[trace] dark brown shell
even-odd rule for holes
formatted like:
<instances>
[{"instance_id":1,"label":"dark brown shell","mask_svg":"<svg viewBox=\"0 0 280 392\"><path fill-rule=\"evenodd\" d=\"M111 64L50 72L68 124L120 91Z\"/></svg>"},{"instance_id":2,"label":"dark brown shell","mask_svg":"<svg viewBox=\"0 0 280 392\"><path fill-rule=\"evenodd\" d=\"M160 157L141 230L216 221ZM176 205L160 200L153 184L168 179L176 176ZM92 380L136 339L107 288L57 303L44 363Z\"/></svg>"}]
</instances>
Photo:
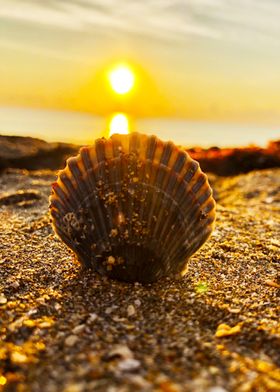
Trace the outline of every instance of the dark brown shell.
<instances>
[{"instance_id":1,"label":"dark brown shell","mask_svg":"<svg viewBox=\"0 0 280 392\"><path fill-rule=\"evenodd\" d=\"M66 167L59 172L50 199L50 207L54 229L59 236L77 255L82 264L110 277L126 281L152 282L166 276L184 275L189 257L207 240L213 228L215 217L215 204L206 175L202 173L198 164L187 153L170 142L163 142L155 136L149 136L137 133L126 135L115 134L109 139L98 139L93 146L81 148L78 156L68 159Z\"/></svg>"}]
</instances>

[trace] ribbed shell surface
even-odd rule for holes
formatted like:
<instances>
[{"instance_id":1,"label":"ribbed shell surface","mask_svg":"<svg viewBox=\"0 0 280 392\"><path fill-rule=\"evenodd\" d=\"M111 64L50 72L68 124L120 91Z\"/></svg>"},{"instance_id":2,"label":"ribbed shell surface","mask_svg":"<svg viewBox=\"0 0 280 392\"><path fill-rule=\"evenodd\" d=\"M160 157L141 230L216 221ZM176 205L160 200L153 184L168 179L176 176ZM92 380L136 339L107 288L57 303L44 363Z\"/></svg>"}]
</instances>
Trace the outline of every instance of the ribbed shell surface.
<instances>
[{"instance_id":1,"label":"ribbed shell surface","mask_svg":"<svg viewBox=\"0 0 280 392\"><path fill-rule=\"evenodd\" d=\"M126 135L114 135L108 139L98 139L93 146L82 148L77 156L68 159L66 167L58 173L57 181L53 185L50 206L53 226L57 234L75 253L82 264L110 277L126 281L152 282L166 276L183 275L189 258L207 239L213 228L215 217L215 204L206 175L202 173L198 164L187 153L170 142L163 142L155 136L149 136L137 133Z\"/></svg>"}]
</instances>

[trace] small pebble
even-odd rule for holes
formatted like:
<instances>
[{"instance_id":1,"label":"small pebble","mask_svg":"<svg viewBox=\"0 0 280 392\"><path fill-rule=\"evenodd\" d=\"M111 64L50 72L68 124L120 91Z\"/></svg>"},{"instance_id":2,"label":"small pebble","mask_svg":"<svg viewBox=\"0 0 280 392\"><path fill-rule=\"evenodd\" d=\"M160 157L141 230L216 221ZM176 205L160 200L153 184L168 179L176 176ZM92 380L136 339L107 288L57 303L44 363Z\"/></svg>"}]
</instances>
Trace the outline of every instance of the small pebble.
<instances>
[{"instance_id":1,"label":"small pebble","mask_svg":"<svg viewBox=\"0 0 280 392\"><path fill-rule=\"evenodd\" d=\"M241 332L241 325L240 323L232 327L231 327L226 324L220 324L217 329L215 335L215 336L219 338L233 335L237 334Z\"/></svg>"},{"instance_id":2,"label":"small pebble","mask_svg":"<svg viewBox=\"0 0 280 392\"><path fill-rule=\"evenodd\" d=\"M230 313L236 314L240 313L241 309L239 308L230 308L228 309Z\"/></svg>"},{"instance_id":3,"label":"small pebble","mask_svg":"<svg viewBox=\"0 0 280 392\"><path fill-rule=\"evenodd\" d=\"M55 303L54 308L56 309L54 310L58 310L57 311L61 309L61 305L59 303Z\"/></svg>"},{"instance_id":4,"label":"small pebble","mask_svg":"<svg viewBox=\"0 0 280 392\"><path fill-rule=\"evenodd\" d=\"M98 314L92 313L89 314L88 322L91 323L92 323L97 320L98 316L96 315Z\"/></svg>"},{"instance_id":5,"label":"small pebble","mask_svg":"<svg viewBox=\"0 0 280 392\"><path fill-rule=\"evenodd\" d=\"M132 316L136 313L135 309L133 305L129 305L127 309L127 312L128 316Z\"/></svg>"},{"instance_id":6,"label":"small pebble","mask_svg":"<svg viewBox=\"0 0 280 392\"><path fill-rule=\"evenodd\" d=\"M63 392L80 392L84 391L85 385L84 383L70 383L72 384L68 384L64 389Z\"/></svg>"},{"instance_id":7,"label":"small pebble","mask_svg":"<svg viewBox=\"0 0 280 392\"><path fill-rule=\"evenodd\" d=\"M75 343L80 339L75 335L69 335L65 340L65 345L69 347L71 347L75 345Z\"/></svg>"},{"instance_id":8,"label":"small pebble","mask_svg":"<svg viewBox=\"0 0 280 392\"><path fill-rule=\"evenodd\" d=\"M123 359L132 359L133 357L133 352L125 345L117 345L109 352L108 356L109 358L120 357Z\"/></svg>"},{"instance_id":9,"label":"small pebble","mask_svg":"<svg viewBox=\"0 0 280 392\"><path fill-rule=\"evenodd\" d=\"M10 286L15 289L16 289L20 287L20 283L16 281L15 281L11 283Z\"/></svg>"},{"instance_id":10,"label":"small pebble","mask_svg":"<svg viewBox=\"0 0 280 392\"><path fill-rule=\"evenodd\" d=\"M123 360L118 364L118 369L122 371L133 371L139 368L140 366L140 361L137 360L132 358L128 358Z\"/></svg>"},{"instance_id":11,"label":"small pebble","mask_svg":"<svg viewBox=\"0 0 280 392\"><path fill-rule=\"evenodd\" d=\"M215 386L210 388L206 391L209 392L227 392L227 390L222 387L218 386Z\"/></svg>"},{"instance_id":12,"label":"small pebble","mask_svg":"<svg viewBox=\"0 0 280 392\"><path fill-rule=\"evenodd\" d=\"M23 364L28 362L28 358L25 354L17 352L18 351L15 351L11 353L11 361L16 364Z\"/></svg>"},{"instance_id":13,"label":"small pebble","mask_svg":"<svg viewBox=\"0 0 280 392\"><path fill-rule=\"evenodd\" d=\"M7 298L2 294L0 294L0 305L2 305L7 303Z\"/></svg>"},{"instance_id":14,"label":"small pebble","mask_svg":"<svg viewBox=\"0 0 280 392\"><path fill-rule=\"evenodd\" d=\"M271 287L278 288L280 288L280 284L279 284L273 280L269 279L265 281L265 284Z\"/></svg>"},{"instance_id":15,"label":"small pebble","mask_svg":"<svg viewBox=\"0 0 280 392\"><path fill-rule=\"evenodd\" d=\"M73 332L75 335L80 333L84 330L85 326L84 324L81 324L77 326L73 329Z\"/></svg>"}]
</instances>

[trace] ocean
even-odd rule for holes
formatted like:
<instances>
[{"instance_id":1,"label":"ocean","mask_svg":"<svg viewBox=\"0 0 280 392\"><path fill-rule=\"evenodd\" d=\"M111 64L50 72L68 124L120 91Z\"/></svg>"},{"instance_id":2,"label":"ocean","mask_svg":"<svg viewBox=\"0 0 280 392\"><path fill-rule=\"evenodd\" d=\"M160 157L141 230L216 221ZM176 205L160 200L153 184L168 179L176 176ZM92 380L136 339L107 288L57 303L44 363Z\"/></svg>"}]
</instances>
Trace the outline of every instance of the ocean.
<instances>
[{"instance_id":1,"label":"ocean","mask_svg":"<svg viewBox=\"0 0 280 392\"><path fill-rule=\"evenodd\" d=\"M253 144L261 146L265 146L269 140L280 139L280 126L272 126L253 124L245 124L221 122L192 121L184 119L166 118L146 118L144 119L133 119L129 121L131 130L137 131L149 134L155 134L164 140L172 140L176 143L187 147L191 147L195 146L206 147L216 146L221 147L231 147L244 146ZM0 134L5 135L30 136L40 138L52 142L67 142L81 144L90 144L95 138L109 135L109 123L110 115L106 118L85 113L76 112L1 106L0 109Z\"/></svg>"}]
</instances>

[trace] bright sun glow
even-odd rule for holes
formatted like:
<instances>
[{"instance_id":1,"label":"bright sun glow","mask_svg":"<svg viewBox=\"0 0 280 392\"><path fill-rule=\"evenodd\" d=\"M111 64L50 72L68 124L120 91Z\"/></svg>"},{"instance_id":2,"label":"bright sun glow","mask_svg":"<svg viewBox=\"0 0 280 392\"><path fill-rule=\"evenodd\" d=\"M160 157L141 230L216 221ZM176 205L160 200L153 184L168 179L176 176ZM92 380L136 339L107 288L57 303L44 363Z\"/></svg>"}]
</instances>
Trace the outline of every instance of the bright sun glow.
<instances>
[{"instance_id":1,"label":"bright sun glow","mask_svg":"<svg viewBox=\"0 0 280 392\"><path fill-rule=\"evenodd\" d=\"M129 132L129 121L126 115L122 113L116 113L112 118L110 122L109 131L109 136L116 133L121 134L128 134Z\"/></svg>"},{"instance_id":2,"label":"bright sun glow","mask_svg":"<svg viewBox=\"0 0 280 392\"><path fill-rule=\"evenodd\" d=\"M135 80L135 77L132 71L128 66L122 65L118 65L117 67L112 70L109 74L109 79L112 89L118 94L125 94L127 93L133 88Z\"/></svg>"}]
</instances>

